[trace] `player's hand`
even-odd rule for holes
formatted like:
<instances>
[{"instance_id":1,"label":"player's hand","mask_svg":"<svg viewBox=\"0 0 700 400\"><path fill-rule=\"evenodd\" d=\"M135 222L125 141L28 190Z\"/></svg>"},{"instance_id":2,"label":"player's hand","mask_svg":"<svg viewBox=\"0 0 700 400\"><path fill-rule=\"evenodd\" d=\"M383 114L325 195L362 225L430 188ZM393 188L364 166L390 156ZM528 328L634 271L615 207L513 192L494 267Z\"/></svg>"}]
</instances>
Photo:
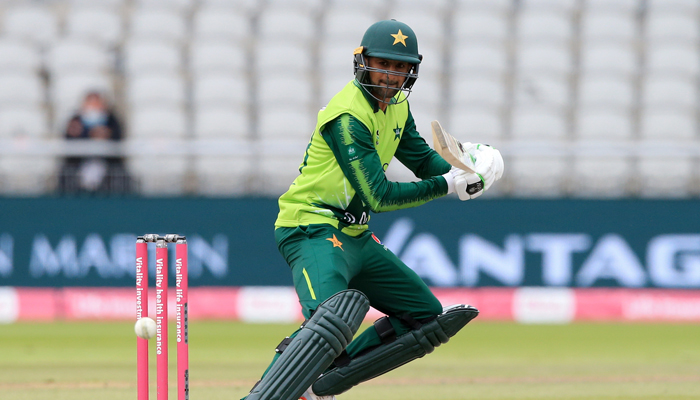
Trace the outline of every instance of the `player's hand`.
<instances>
[{"instance_id":1,"label":"player's hand","mask_svg":"<svg viewBox=\"0 0 700 400\"><path fill-rule=\"evenodd\" d=\"M447 181L448 187L448 194L455 192L462 201L473 199L479 197L484 191L485 184L481 177L477 174L464 171L455 167L453 167L449 172L443 175Z\"/></svg>"},{"instance_id":2,"label":"player's hand","mask_svg":"<svg viewBox=\"0 0 700 400\"><path fill-rule=\"evenodd\" d=\"M480 175L484 183L484 191L489 189L493 183L502 177L504 170L504 164L502 156L498 150L488 145L478 144L475 147L474 155L476 159L475 164L475 172Z\"/></svg>"}]
</instances>

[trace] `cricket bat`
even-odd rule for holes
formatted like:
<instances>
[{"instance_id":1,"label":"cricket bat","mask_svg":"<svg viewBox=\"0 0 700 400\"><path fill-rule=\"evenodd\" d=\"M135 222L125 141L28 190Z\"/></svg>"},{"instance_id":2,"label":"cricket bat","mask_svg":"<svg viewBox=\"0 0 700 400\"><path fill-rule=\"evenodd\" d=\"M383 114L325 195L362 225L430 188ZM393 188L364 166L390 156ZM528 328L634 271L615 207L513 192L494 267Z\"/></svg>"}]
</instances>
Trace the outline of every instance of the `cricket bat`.
<instances>
[{"instance_id":1,"label":"cricket bat","mask_svg":"<svg viewBox=\"0 0 700 400\"><path fill-rule=\"evenodd\" d=\"M473 162L471 165L467 165L462 161L465 151L462 144L455 138L446 132L437 120L431 122L431 125L433 137L434 147L440 156L453 166L468 172L475 173Z\"/></svg>"}]
</instances>

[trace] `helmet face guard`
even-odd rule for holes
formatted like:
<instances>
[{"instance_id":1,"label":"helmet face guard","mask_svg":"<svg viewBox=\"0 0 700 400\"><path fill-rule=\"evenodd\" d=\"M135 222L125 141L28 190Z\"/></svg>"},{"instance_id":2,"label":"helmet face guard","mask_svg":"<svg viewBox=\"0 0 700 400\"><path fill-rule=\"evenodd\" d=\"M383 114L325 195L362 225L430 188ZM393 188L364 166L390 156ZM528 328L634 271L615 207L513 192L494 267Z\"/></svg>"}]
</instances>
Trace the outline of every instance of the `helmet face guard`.
<instances>
[{"instance_id":1,"label":"helmet face guard","mask_svg":"<svg viewBox=\"0 0 700 400\"><path fill-rule=\"evenodd\" d=\"M369 67L367 64L364 52L364 47L360 46L355 50L353 63L355 76L359 84L376 100L383 103L390 104L392 99L396 99L396 104L406 101L412 92L412 88L418 77L419 68L419 64L411 64L412 66L408 73L404 73ZM374 72L386 74L388 82L390 76L400 76L405 78L402 86L397 88L386 85L377 85L372 83L370 79L370 72ZM400 100L397 99L398 92L388 100L386 95L379 97L375 95L377 89L383 89L385 94L391 91L404 92L404 98ZM422 56L418 56L422 59Z\"/></svg>"}]
</instances>

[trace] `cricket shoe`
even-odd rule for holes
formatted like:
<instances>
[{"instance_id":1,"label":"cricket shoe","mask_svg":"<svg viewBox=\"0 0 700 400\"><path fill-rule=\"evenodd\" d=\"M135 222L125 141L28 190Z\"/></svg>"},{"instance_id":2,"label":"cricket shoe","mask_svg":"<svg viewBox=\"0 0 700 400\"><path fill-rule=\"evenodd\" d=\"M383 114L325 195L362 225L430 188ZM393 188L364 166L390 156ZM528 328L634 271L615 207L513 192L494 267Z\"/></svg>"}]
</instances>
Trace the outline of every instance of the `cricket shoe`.
<instances>
[{"instance_id":1,"label":"cricket shoe","mask_svg":"<svg viewBox=\"0 0 700 400\"><path fill-rule=\"evenodd\" d=\"M314 394L311 387L309 387L302 395L299 399L300 400L336 400L336 397L332 395L330 396L318 396Z\"/></svg>"}]
</instances>

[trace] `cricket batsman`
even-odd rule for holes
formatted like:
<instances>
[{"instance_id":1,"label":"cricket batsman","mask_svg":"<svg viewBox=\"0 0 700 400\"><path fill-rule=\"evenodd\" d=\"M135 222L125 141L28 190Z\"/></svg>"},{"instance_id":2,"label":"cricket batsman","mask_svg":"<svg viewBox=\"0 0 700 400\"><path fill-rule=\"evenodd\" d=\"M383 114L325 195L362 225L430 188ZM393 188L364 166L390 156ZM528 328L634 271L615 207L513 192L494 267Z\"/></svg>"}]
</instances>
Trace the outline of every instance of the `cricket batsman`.
<instances>
[{"instance_id":1,"label":"cricket batsman","mask_svg":"<svg viewBox=\"0 0 700 400\"><path fill-rule=\"evenodd\" d=\"M410 26L395 20L376 22L368 28L354 54L354 78L318 114L317 124L299 169L300 174L278 201L280 209L275 225L275 236L279 250L290 266L296 291L306 320L299 329L279 344L271 364L246 398L252 400L331 399L358 384L383 374L433 351L479 314L472 306L459 305L443 308L426 284L379 240L367 227L371 212L387 212L417 206L454 192L462 200L475 199L502 176L504 166L500 152L487 145L465 143L476 173L471 173L452 167L429 147L417 131L407 98L417 78L421 60L416 37ZM394 157L422 180L415 182L390 182L384 173ZM370 306L386 314L352 341Z\"/></svg>"}]
</instances>

